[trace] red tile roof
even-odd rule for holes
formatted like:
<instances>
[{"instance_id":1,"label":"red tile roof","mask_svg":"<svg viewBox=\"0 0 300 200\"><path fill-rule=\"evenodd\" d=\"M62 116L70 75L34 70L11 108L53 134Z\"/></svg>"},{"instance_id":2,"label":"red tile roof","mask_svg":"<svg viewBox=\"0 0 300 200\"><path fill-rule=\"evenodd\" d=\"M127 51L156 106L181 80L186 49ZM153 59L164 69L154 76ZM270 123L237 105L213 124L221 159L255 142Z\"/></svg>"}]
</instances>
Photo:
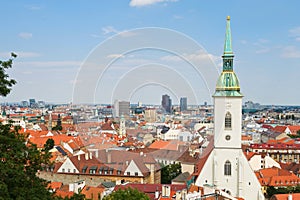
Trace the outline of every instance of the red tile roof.
<instances>
[{"instance_id":1,"label":"red tile roof","mask_svg":"<svg viewBox=\"0 0 300 200\"><path fill-rule=\"evenodd\" d=\"M270 200L288 200L289 195L292 195L292 199L295 200L296 200L300 199L300 193L296 193L292 194L276 194L271 197Z\"/></svg>"},{"instance_id":2,"label":"red tile roof","mask_svg":"<svg viewBox=\"0 0 300 200\"><path fill-rule=\"evenodd\" d=\"M84 194L86 199L96 200L100 199L97 197L101 196L102 196L102 195L105 190L103 187L97 187L85 186L81 192L81 194Z\"/></svg>"},{"instance_id":3,"label":"red tile roof","mask_svg":"<svg viewBox=\"0 0 300 200\"><path fill-rule=\"evenodd\" d=\"M285 131L287 127L285 126L277 126L273 129L275 133L276 132L281 133L285 132Z\"/></svg>"},{"instance_id":4,"label":"red tile roof","mask_svg":"<svg viewBox=\"0 0 300 200\"><path fill-rule=\"evenodd\" d=\"M258 171L255 173L260 183L264 186L278 186L276 187L283 186L295 186L300 183L300 177L299 179L296 175L289 171L282 169L277 168L275 167L271 167L273 168L268 168L262 169Z\"/></svg>"}]
</instances>

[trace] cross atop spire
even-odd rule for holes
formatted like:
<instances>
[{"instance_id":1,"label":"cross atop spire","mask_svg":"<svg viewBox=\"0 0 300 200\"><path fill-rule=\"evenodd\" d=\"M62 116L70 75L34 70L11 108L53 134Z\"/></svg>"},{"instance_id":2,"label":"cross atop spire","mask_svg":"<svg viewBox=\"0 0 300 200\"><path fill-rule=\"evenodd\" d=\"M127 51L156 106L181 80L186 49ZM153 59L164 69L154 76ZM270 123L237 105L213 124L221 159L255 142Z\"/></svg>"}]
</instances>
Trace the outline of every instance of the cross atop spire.
<instances>
[{"instance_id":1,"label":"cross atop spire","mask_svg":"<svg viewBox=\"0 0 300 200\"><path fill-rule=\"evenodd\" d=\"M228 55L229 56L233 56L232 46L231 37L230 19L230 16L227 16L226 31L225 39L224 50L224 56Z\"/></svg>"}]
</instances>

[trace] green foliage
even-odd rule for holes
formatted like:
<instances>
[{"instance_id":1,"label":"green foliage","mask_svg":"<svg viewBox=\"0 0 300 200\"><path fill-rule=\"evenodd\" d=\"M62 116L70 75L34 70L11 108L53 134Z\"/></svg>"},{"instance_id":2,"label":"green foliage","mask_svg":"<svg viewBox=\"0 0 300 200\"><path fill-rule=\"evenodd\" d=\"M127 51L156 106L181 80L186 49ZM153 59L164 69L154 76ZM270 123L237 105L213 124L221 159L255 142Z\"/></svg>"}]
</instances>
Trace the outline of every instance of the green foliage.
<instances>
[{"instance_id":1,"label":"green foliage","mask_svg":"<svg viewBox=\"0 0 300 200\"><path fill-rule=\"evenodd\" d=\"M18 133L18 128L12 129L11 125L4 125L0 124L0 160L1 158L0 167L0 196L6 196L5 200L6 199L51 199L51 194L46 188L48 183L44 180L36 176L37 171L42 169L42 164L48 164L50 156L49 152L46 151L42 153L38 151L36 145L27 142L27 138L23 135Z\"/></svg>"},{"instance_id":2,"label":"green foliage","mask_svg":"<svg viewBox=\"0 0 300 200\"><path fill-rule=\"evenodd\" d=\"M128 199L133 200L150 200L149 196L148 196L144 193L141 192L136 189L133 189L129 187L129 188L122 190L120 189L111 193L110 195L104 197L103 200L124 200Z\"/></svg>"},{"instance_id":3,"label":"green foliage","mask_svg":"<svg viewBox=\"0 0 300 200\"><path fill-rule=\"evenodd\" d=\"M6 96L10 93L11 89L11 87L17 82L13 79L10 79L8 74L7 74L5 70L10 68L12 67L13 59L17 57L17 55L13 53L11 53L11 57L10 59L6 61L1 61L0 59L0 96Z\"/></svg>"},{"instance_id":4,"label":"green foliage","mask_svg":"<svg viewBox=\"0 0 300 200\"><path fill-rule=\"evenodd\" d=\"M178 163L174 164L168 165L162 168L161 173L161 183L164 184L170 184L172 180L173 179L179 175L180 173L181 175L181 167L180 163Z\"/></svg>"},{"instance_id":5,"label":"green foliage","mask_svg":"<svg viewBox=\"0 0 300 200\"><path fill-rule=\"evenodd\" d=\"M78 194L74 193L74 195L70 197L67 197L63 198L59 196L55 196L54 195L53 200L87 200L85 197L85 195L80 193Z\"/></svg>"},{"instance_id":6,"label":"green foliage","mask_svg":"<svg viewBox=\"0 0 300 200\"><path fill-rule=\"evenodd\" d=\"M48 138L50 139L47 139L46 143L44 145L44 151L48 151L52 149L53 148L55 143L53 139L52 138Z\"/></svg>"},{"instance_id":7,"label":"green foliage","mask_svg":"<svg viewBox=\"0 0 300 200\"><path fill-rule=\"evenodd\" d=\"M62 126L60 125L58 125L54 127L51 129L54 131L61 131L62 130Z\"/></svg>"},{"instance_id":8,"label":"green foliage","mask_svg":"<svg viewBox=\"0 0 300 200\"><path fill-rule=\"evenodd\" d=\"M275 194L284 194L295 193L299 193L300 191L300 185L298 185L294 187L280 187L276 188L272 186L268 187L267 190L267 197L271 197Z\"/></svg>"}]
</instances>

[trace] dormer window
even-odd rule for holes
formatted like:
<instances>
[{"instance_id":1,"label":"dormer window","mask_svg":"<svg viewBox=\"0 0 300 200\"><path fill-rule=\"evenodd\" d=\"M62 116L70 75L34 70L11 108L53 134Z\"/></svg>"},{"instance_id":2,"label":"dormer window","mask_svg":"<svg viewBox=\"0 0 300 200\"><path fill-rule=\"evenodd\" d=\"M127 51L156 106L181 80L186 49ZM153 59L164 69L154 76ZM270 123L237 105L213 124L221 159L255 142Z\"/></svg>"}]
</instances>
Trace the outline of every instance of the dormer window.
<instances>
[{"instance_id":1,"label":"dormer window","mask_svg":"<svg viewBox=\"0 0 300 200\"><path fill-rule=\"evenodd\" d=\"M232 117L230 112L227 112L225 116L225 128L226 130L230 130L232 127Z\"/></svg>"}]
</instances>

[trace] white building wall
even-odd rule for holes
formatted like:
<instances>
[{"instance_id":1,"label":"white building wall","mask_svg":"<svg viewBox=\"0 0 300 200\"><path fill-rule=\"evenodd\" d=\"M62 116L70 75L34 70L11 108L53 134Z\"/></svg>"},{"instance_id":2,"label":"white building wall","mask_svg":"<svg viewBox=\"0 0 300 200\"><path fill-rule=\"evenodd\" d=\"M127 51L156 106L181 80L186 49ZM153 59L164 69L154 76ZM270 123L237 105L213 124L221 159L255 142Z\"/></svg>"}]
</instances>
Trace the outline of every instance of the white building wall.
<instances>
[{"instance_id":1,"label":"white building wall","mask_svg":"<svg viewBox=\"0 0 300 200\"><path fill-rule=\"evenodd\" d=\"M124 173L124 175L127 175L128 171L130 174L130 176L134 176L137 171L138 175L139 176L143 176L143 175L140 170L136 164L132 159L129 164Z\"/></svg>"},{"instance_id":2,"label":"white building wall","mask_svg":"<svg viewBox=\"0 0 300 200\"><path fill-rule=\"evenodd\" d=\"M215 107L214 112L214 141L215 147L219 148L220 147L229 148L227 147L234 148L241 148L241 134L242 112L241 114L242 108L242 97L214 97L214 103ZM232 127L229 131L229 129L225 130L225 116L227 112L230 112L232 117ZM230 136L230 140L226 140L225 138L228 134Z\"/></svg>"},{"instance_id":3,"label":"white building wall","mask_svg":"<svg viewBox=\"0 0 300 200\"><path fill-rule=\"evenodd\" d=\"M57 172L60 173L79 173L78 169L76 168L69 158L68 157L58 170Z\"/></svg>"},{"instance_id":4,"label":"white building wall","mask_svg":"<svg viewBox=\"0 0 300 200\"><path fill-rule=\"evenodd\" d=\"M247 200L260 200L264 199L261 189L260 183L259 183L248 162L241 149L214 149L209 156L202 170L197 179L195 184L198 186L202 186L206 184L213 185L220 190L224 189L233 196L241 197ZM224 165L227 160L231 162L231 175L229 176L224 175Z\"/></svg>"}]
</instances>

